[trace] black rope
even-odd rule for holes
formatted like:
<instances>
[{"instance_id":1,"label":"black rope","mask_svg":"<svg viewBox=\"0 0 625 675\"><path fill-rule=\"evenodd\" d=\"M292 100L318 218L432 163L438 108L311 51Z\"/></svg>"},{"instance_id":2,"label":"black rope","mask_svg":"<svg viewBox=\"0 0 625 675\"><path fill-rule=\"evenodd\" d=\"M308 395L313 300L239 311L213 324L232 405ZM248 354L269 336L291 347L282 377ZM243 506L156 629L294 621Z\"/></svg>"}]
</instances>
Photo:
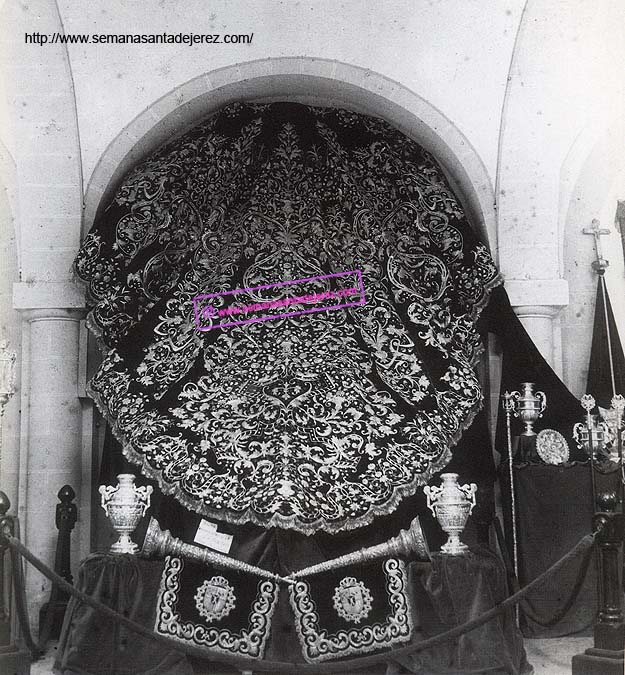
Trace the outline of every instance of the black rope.
<instances>
[{"instance_id":1,"label":"black rope","mask_svg":"<svg viewBox=\"0 0 625 675\"><path fill-rule=\"evenodd\" d=\"M42 652L39 645L35 643L30 630L30 625L26 603L23 577L22 560L17 551L10 547L10 553L14 588L15 592L15 605L19 623L22 629L23 637L27 648L31 653L33 660L37 660L41 656Z\"/></svg>"},{"instance_id":2,"label":"black rope","mask_svg":"<svg viewBox=\"0 0 625 675\"><path fill-rule=\"evenodd\" d=\"M388 654L381 654L317 665L295 662L266 661L224 654L207 649L190 646L156 633L150 629L129 619L77 589L53 571L13 536L5 536L8 546L23 557L50 580L78 600L139 634L167 646L174 651L182 652L203 660L211 659L217 662L232 664L242 670L278 673L314 674L352 671L383 662L396 661L411 654L449 641L480 626L519 602L524 596L544 581L578 553L593 546L596 534L590 534L583 537L569 552L521 590L474 619L430 638L394 650ZM28 617L18 613L21 622L28 621Z\"/></svg>"},{"instance_id":3,"label":"black rope","mask_svg":"<svg viewBox=\"0 0 625 675\"><path fill-rule=\"evenodd\" d=\"M35 641L31 632L25 593L23 558L14 550L10 549L11 568L13 572L16 609L23 633L24 640L28 649L31 653L32 660L36 661L44 655L46 646L51 634L55 609L54 604L58 597L58 585L53 583L47 608L39 632L39 640ZM19 523L16 519L15 524L19 537ZM59 553L57 548L55 560L58 564L58 557Z\"/></svg>"},{"instance_id":4,"label":"black rope","mask_svg":"<svg viewBox=\"0 0 625 675\"><path fill-rule=\"evenodd\" d=\"M584 552L584 556L575 581L572 591L569 597L562 607L549 620L540 619L534 612L534 608L527 597L521 605L522 610L525 616L535 623L545 628L553 626L560 622L569 611L573 605L579 594L586 578L592 557L593 548L589 548Z\"/></svg>"}]
</instances>

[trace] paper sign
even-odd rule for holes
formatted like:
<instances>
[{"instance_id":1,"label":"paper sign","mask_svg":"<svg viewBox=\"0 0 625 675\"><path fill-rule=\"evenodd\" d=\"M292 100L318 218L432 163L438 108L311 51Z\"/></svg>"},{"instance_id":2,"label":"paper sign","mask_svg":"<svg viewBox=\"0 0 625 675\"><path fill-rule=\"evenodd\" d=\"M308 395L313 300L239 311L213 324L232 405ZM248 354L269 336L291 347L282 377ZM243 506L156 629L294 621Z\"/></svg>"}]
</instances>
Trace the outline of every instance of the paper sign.
<instances>
[{"instance_id":1,"label":"paper sign","mask_svg":"<svg viewBox=\"0 0 625 675\"><path fill-rule=\"evenodd\" d=\"M229 553L232 544L233 536L226 534L217 532L216 526L210 528L213 524L206 521L202 521L194 538L194 542L222 553ZM208 527L202 527L202 523L207 523Z\"/></svg>"},{"instance_id":2,"label":"paper sign","mask_svg":"<svg viewBox=\"0 0 625 675\"><path fill-rule=\"evenodd\" d=\"M218 527L216 523L202 519L197 529L201 529L209 531L217 531Z\"/></svg>"}]
</instances>

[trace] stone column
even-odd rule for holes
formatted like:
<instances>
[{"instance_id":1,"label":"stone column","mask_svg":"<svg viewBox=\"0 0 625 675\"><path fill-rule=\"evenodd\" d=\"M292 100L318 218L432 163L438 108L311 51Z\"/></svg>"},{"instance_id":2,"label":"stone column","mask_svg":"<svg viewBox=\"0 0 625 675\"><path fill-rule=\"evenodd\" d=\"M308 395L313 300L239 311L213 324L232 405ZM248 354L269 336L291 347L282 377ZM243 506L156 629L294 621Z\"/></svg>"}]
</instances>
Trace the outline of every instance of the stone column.
<instances>
[{"instance_id":1,"label":"stone column","mask_svg":"<svg viewBox=\"0 0 625 675\"><path fill-rule=\"evenodd\" d=\"M25 34L63 34L64 30L56 0L31 0L27 3L0 3L0 22L5 30L0 37L0 55L9 55L2 73L5 90L3 112L7 122L9 148L15 160L19 273L20 282L13 285L13 307L22 312L21 435L19 469L19 513L23 541L48 564L52 563L56 538L55 517L56 494L62 485L67 482L81 495L81 405L77 393L80 309L85 305L82 293L72 282L71 265L79 246L83 195L82 165L76 112L77 106L67 45L58 40L43 47L25 41ZM31 618L36 625L39 607L49 592L49 586L38 572L27 565L27 589ZM89 522L82 508L79 518ZM72 539L73 549L79 539L79 535Z\"/></svg>"},{"instance_id":2,"label":"stone column","mask_svg":"<svg viewBox=\"0 0 625 675\"><path fill-rule=\"evenodd\" d=\"M508 279L505 284L512 305L515 312L541 354L559 376L562 377L562 351L559 325L557 319L560 312L568 303L568 285L566 281L561 279L539 280L528 280Z\"/></svg>"},{"instance_id":3,"label":"stone column","mask_svg":"<svg viewBox=\"0 0 625 675\"><path fill-rule=\"evenodd\" d=\"M65 484L70 484L79 496L82 488L82 409L79 397L79 339L82 299L80 290L69 283L47 283L30 288L25 284L15 284L14 289L14 304L23 312L25 339L22 379L24 383L23 418L22 470L20 479L22 495L19 512L23 542L49 565L53 567L57 536L55 513L58 491ZM30 617L36 627L39 608L49 597L50 585L42 574L27 567L26 590ZM76 536L72 541L72 560L75 566L79 553L79 541ZM42 306L50 304L55 298L60 307ZM89 514L80 514L79 518L84 519Z\"/></svg>"},{"instance_id":4,"label":"stone column","mask_svg":"<svg viewBox=\"0 0 625 675\"><path fill-rule=\"evenodd\" d=\"M12 308L12 285L18 278L18 266L14 209L15 203L11 198L15 191L16 183L14 162L0 140L0 319L0 342L4 339L8 340L10 350L16 354L15 373L16 373L15 392L6 404L1 422L0 456L0 488L8 497L11 503L10 515L15 515L18 502L19 451L20 437L20 391L21 387L19 374L21 363L21 316Z\"/></svg>"}]
</instances>

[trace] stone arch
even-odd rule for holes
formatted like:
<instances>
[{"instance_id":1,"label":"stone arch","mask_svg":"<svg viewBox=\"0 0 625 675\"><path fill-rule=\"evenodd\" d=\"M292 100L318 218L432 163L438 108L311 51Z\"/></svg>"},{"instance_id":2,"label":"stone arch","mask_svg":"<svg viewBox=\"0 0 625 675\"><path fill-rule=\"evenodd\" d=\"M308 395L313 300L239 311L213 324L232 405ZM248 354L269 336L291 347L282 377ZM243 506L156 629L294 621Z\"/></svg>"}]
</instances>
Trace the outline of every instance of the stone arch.
<instances>
[{"instance_id":1,"label":"stone arch","mask_svg":"<svg viewBox=\"0 0 625 675\"><path fill-rule=\"evenodd\" d=\"M86 190L83 234L89 230L100 206L110 197L120 179L132 166L166 141L185 132L222 106L235 101L257 101L288 100L316 105L337 106L383 118L430 151L442 165L471 219L485 241L489 243L495 259L497 255L497 231L493 189L489 175L479 155L467 139L445 115L430 103L402 85L376 72L337 61L308 57L278 57L240 63L209 72L178 86L146 109L127 125L109 145L97 163Z\"/></svg>"}]
</instances>

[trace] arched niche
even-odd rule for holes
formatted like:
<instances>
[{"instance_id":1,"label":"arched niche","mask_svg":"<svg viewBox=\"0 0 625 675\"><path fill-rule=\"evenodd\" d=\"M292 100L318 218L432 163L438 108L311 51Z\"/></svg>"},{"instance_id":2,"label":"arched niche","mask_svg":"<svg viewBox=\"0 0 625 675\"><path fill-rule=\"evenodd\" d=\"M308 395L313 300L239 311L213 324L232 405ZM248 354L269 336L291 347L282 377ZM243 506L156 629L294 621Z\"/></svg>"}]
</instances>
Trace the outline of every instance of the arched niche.
<instances>
[{"instance_id":1,"label":"arched niche","mask_svg":"<svg viewBox=\"0 0 625 675\"><path fill-rule=\"evenodd\" d=\"M83 224L83 236L90 228L100 207L108 201L121 178L130 168L162 144L182 134L224 105L236 101L260 101L284 100L323 106L344 107L358 112L383 118L431 152L442 165L469 217L484 240L488 242L495 258L497 254L497 235L493 188L487 171L480 157L463 134L440 110L402 85L378 73L341 62L308 57L280 57L240 63L207 73L178 86L146 109L124 128L109 145L97 163L86 190Z\"/></svg>"}]
</instances>

